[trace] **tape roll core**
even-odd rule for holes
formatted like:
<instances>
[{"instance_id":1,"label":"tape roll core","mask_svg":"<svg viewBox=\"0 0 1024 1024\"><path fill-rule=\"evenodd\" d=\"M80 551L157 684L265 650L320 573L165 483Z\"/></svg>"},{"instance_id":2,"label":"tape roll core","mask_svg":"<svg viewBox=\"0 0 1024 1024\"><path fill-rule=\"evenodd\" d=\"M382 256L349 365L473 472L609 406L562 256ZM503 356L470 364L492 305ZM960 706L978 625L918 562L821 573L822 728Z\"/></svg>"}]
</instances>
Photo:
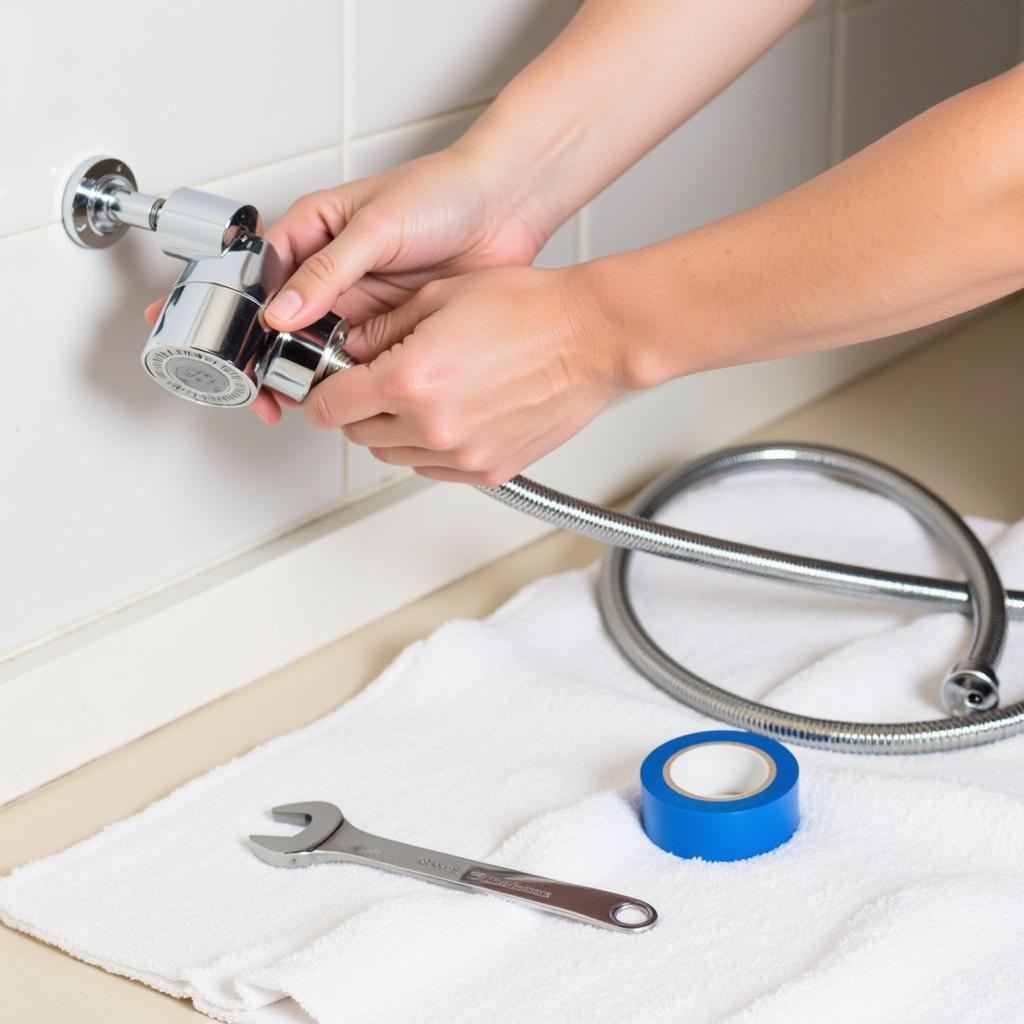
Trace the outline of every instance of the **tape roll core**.
<instances>
[{"instance_id":1,"label":"tape roll core","mask_svg":"<svg viewBox=\"0 0 1024 1024\"><path fill-rule=\"evenodd\" d=\"M716 860L738 860L767 852L788 840L799 824L798 789L799 770L795 757L776 741L760 735L730 730L714 730L675 738L650 753L641 767L641 795L643 827L650 838L660 847L679 856Z\"/></svg>"},{"instance_id":2,"label":"tape roll core","mask_svg":"<svg viewBox=\"0 0 1024 1024\"><path fill-rule=\"evenodd\" d=\"M775 761L758 748L739 742L716 743L700 743L686 747L676 753L666 762L663 774L668 785L684 796L707 800L731 800L752 796L767 787L776 776Z\"/></svg>"}]
</instances>

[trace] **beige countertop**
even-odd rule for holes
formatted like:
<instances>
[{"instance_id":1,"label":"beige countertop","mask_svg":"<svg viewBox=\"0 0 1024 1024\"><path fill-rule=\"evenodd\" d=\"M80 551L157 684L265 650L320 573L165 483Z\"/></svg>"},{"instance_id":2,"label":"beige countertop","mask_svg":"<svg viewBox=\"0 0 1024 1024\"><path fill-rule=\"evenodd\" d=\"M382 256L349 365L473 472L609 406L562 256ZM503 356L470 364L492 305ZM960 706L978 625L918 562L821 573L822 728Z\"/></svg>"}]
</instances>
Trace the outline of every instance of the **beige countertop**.
<instances>
[{"instance_id":1,"label":"beige countertop","mask_svg":"<svg viewBox=\"0 0 1024 1024\"><path fill-rule=\"evenodd\" d=\"M0 874L35 857L52 853L153 802L184 782L274 736L303 725L337 706L375 677L401 649L451 618L485 616L529 581L541 575L589 563L600 555L600 545L570 535L554 534L488 566L407 607L58 780L0 810ZM984 317L741 440L810 440L855 448L911 472L964 512L1012 521L1024 514L1024 474L1012 454L1015 441L1024 435L1024 403L1019 396L1024 375L1024 299L998 305ZM0 927L0 1018L21 1022L145 1021L155 1023L206 1019L190 1005L80 962L21 934Z\"/></svg>"}]
</instances>

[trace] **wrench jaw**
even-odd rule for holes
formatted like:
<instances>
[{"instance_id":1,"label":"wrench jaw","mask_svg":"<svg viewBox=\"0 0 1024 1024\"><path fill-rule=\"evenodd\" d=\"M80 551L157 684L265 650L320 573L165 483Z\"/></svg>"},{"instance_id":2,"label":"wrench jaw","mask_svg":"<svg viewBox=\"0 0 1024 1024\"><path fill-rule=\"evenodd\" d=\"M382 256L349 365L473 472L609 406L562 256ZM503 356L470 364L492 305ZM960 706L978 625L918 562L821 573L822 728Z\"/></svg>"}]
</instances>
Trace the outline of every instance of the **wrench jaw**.
<instances>
[{"instance_id":1,"label":"wrench jaw","mask_svg":"<svg viewBox=\"0 0 1024 1024\"><path fill-rule=\"evenodd\" d=\"M277 867L295 868L308 866L323 859L317 848L344 824L344 814L334 805L326 802L312 801L278 806L272 809L272 815L276 821L305 826L300 833L290 836L250 835L248 839L253 852L265 862Z\"/></svg>"},{"instance_id":2,"label":"wrench jaw","mask_svg":"<svg viewBox=\"0 0 1024 1024\"><path fill-rule=\"evenodd\" d=\"M273 837L267 836L253 835L248 837L250 847L255 855L269 865L280 868L297 868L306 867L318 862L320 858L315 851L303 851L291 853L275 851L266 847L265 842Z\"/></svg>"}]
</instances>

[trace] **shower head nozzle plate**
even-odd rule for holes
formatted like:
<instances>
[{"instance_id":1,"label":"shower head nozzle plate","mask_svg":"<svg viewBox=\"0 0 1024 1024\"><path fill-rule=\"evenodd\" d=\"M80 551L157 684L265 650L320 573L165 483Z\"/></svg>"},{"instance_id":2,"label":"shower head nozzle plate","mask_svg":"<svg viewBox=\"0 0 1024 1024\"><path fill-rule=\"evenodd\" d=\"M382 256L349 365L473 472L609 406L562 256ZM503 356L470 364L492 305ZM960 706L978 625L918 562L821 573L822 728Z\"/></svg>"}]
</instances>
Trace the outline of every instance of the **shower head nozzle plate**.
<instances>
[{"instance_id":1,"label":"shower head nozzle plate","mask_svg":"<svg viewBox=\"0 0 1024 1024\"><path fill-rule=\"evenodd\" d=\"M247 406L257 394L257 386L248 376L231 363L199 349L167 346L145 352L144 365L151 376L166 389L182 397L200 404L228 407Z\"/></svg>"}]
</instances>

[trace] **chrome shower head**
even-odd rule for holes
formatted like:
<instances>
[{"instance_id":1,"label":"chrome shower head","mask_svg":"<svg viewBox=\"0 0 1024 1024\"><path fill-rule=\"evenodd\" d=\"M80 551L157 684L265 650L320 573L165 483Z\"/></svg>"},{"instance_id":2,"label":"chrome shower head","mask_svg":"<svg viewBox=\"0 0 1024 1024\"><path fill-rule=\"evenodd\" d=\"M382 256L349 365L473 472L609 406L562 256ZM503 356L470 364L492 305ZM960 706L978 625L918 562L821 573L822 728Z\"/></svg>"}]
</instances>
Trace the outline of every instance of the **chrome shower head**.
<instances>
[{"instance_id":1,"label":"chrome shower head","mask_svg":"<svg viewBox=\"0 0 1024 1024\"><path fill-rule=\"evenodd\" d=\"M264 309L286 278L274 246L256 234L257 214L253 206L189 189L178 189L165 200L135 191L133 173L122 160L94 157L77 167L65 190L63 213L66 231L78 245L101 249L123 234L128 225L154 230L166 254L188 261L170 292L142 353L142 363L152 379L174 394L200 404L224 407L243 407L251 403L263 386L300 401L327 375L353 364L342 348L347 336L347 322L332 314L296 332L277 331L265 324Z\"/></svg>"},{"instance_id":2,"label":"chrome shower head","mask_svg":"<svg viewBox=\"0 0 1024 1024\"><path fill-rule=\"evenodd\" d=\"M168 391L200 404L233 407L248 405L264 385L300 402L326 375L352 363L341 349L348 333L345 321L330 314L306 329L294 332L278 332L264 323L264 309L285 278L276 250L264 239L247 231L240 231L220 255L190 260L168 297L144 349L141 361L151 376Z\"/></svg>"}]
</instances>

